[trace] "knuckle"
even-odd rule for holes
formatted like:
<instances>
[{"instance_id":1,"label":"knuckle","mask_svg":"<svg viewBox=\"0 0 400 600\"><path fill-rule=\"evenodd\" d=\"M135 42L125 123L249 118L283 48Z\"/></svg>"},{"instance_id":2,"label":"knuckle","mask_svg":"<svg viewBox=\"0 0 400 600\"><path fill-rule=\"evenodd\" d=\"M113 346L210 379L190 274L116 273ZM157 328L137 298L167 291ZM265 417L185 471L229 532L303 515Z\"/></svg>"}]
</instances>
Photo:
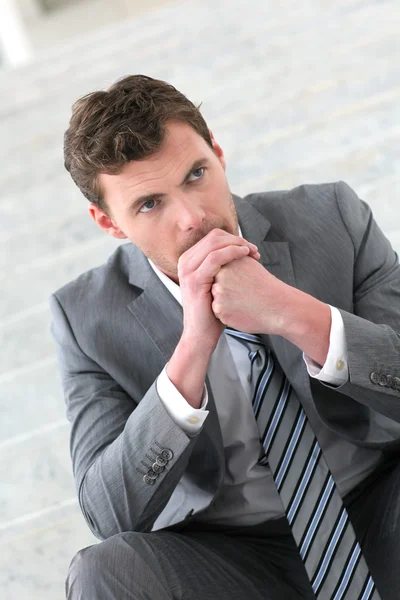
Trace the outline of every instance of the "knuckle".
<instances>
[{"instance_id":1,"label":"knuckle","mask_svg":"<svg viewBox=\"0 0 400 600\"><path fill-rule=\"evenodd\" d=\"M219 317L221 314L221 306L216 302L214 302L212 306L214 314Z\"/></svg>"},{"instance_id":2,"label":"knuckle","mask_svg":"<svg viewBox=\"0 0 400 600\"><path fill-rule=\"evenodd\" d=\"M216 296L220 295L222 291L221 289L221 285L218 283L214 283L212 287L212 289L213 295L217 295Z\"/></svg>"},{"instance_id":3,"label":"knuckle","mask_svg":"<svg viewBox=\"0 0 400 600\"><path fill-rule=\"evenodd\" d=\"M212 265L213 266L220 263L220 261L218 257L218 250L212 250L208 255L206 259L206 261Z\"/></svg>"},{"instance_id":4,"label":"knuckle","mask_svg":"<svg viewBox=\"0 0 400 600\"><path fill-rule=\"evenodd\" d=\"M214 228L211 232L211 233L213 236L214 237L218 237L222 234L225 234L226 232L219 228Z\"/></svg>"},{"instance_id":5,"label":"knuckle","mask_svg":"<svg viewBox=\"0 0 400 600\"><path fill-rule=\"evenodd\" d=\"M209 233L209 241L211 245L216 245L221 244L221 237L225 237L230 234L220 229L216 228Z\"/></svg>"}]
</instances>

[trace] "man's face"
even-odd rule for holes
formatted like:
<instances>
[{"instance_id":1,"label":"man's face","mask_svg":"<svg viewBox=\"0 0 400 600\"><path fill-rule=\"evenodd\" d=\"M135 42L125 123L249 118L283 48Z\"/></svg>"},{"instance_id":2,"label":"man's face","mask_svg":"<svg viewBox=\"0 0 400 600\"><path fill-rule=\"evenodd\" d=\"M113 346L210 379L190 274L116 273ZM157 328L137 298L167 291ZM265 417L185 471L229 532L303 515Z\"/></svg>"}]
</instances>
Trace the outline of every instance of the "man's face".
<instances>
[{"instance_id":1,"label":"man's face","mask_svg":"<svg viewBox=\"0 0 400 600\"><path fill-rule=\"evenodd\" d=\"M90 212L101 228L116 237L128 238L167 275L177 282L177 265L179 257L214 228L219 228L238 236L238 224L236 212L225 174L225 163L222 150L213 138L214 152L203 138L188 125L178 122L171 122L168 127L163 145L160 150L148 158L127 163L119 175L100 174L99 179L109 213L108 217L94 205L90 205Z\"/></svg>"}]
</instances>

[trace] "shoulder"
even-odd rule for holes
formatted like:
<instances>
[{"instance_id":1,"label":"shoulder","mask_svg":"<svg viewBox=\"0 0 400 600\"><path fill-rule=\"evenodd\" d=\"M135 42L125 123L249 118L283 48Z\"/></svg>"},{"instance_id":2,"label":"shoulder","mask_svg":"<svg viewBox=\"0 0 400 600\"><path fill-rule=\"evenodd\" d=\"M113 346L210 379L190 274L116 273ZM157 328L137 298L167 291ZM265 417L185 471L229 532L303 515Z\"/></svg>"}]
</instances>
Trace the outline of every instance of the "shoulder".
<instances>
[{"instance_id":1,"label":"shoulder","mask_svg":"<svg viewBox=\"0 0 400 600\"><path fill-rule=\"evenodd\" d=\"M289 190L273 191L258 193L253 193L245 196L244 200L270 221L271 225L277 230L284 232L311 228L325 228L328 223L335 228L342 228L354 216L367 207L366 203L362 202L348 184L342 181L319 184L304 184Z\"/></svg>"},{"instance_id":2,"label":"shoulder","mask_svg":"<svg viewBox=\"0 0 400 600\"><path fill-rule=\"evenodd\" d=\"M133 290L129 283L129 274L132 267L136 260L143 260L143 255L132 243L125 243L118 247L104 264L86 271L54 292L54 295L68 314L70 308L74 312L77 307L90 306L93 308L96 304L96 299L102 297L102 303L112 303L113 298L124 296L124 291Z\"/></svg>"},{"instance_id":3,"label":"shoulder","mask_svg":"<svg viewBox=\"0 0 400 600\"><path fill-rule=\"evenodd\" d=\"M269 211L284 212L290 210L303 210L309 206L314 206L326 207L336 202L337 187L342 184L346 186L343 182L331 182L333 183L313 184L304 184L296 187L290 190L283 190L253 193L245 196L244 199L262 213Z\"/></svg>"}]
</instances>

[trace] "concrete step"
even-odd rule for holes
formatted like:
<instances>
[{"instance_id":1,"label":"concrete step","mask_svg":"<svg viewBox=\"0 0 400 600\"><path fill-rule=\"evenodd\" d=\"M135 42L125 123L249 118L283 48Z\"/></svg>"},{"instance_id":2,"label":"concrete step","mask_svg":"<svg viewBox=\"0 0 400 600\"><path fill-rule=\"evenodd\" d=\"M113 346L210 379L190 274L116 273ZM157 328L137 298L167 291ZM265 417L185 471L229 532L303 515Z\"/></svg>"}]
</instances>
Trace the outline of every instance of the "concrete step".
<instances>
[{"instance_id":1,"label":"concrete step","mask_svg":"<svg viewBox=\"0 0 400 600\"><path fill-rule=\"evenodd\" d=\"M65 599L64 588L64 580L72 557L78 549L99 542L83 524L83 520L75 498L72 502L68 500L39 513L26 515L26 519L14 522L7 532L2 531L2 551L0 555L0 586L3 600L61 600Z\"/></svg>"}]
</instances>

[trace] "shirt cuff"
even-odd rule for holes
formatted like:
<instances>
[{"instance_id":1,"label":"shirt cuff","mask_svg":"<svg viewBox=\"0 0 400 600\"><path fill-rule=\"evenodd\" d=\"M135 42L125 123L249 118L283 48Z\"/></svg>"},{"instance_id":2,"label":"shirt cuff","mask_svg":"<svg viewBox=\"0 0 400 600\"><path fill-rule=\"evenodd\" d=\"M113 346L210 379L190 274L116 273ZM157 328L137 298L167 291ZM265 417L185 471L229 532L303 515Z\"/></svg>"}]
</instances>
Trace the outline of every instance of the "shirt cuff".
<instances>
[{"instance_id":1,"label":"shirt cuff","mask_svg":"<svg viewBox=\"0 0 400 600\"><path fill-rule=\"evenodd\" d=\"M311 377L333 385L339 386L346 382L349 376L347 346L343 320L339 310L335 307L329 305L331 310L331 325L329 349L326 361L322 367L303 352L303 358L306 364L308 372Z\"/></svg>"},{"instance_id":2,"label":"shirt cuff","mask_svg":"<svg viewBox=\"0 0 400 600\"><path fill-rule=\"evenodd\" d=\"M167 375L165 367L157 379L156 385L158 394L165 408L176 423L190 436L194 436L200 431L209 412L205 409L208 403L208 395L206 385L204 387L201 404L199 409L193 408L184 398L173 384Z\"/></svg>"}]
</instances>

